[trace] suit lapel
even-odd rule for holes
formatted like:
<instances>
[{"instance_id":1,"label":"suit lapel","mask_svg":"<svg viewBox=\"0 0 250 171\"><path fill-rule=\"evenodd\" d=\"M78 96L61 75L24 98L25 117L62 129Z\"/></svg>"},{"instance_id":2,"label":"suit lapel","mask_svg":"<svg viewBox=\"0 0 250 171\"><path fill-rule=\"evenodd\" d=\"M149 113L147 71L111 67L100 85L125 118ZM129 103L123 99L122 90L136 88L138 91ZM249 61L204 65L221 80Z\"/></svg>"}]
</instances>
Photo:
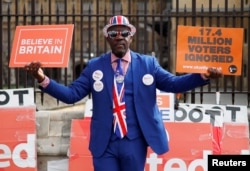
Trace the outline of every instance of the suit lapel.
<instances>
[{"instance_id":1,"label":"suit lapel","mask_svg":"<svg viewBox=\"0 0 250 171\"><path fill-rule=\"evenodd\" d=\"M106 86L108 88L108 92L111 100L113 99L112 94L113 83L114 79L113 81L114 77L114 72L111 65L111 53L109 53L105 55L103 59L104 59L103 62L103 68L104 74L103 72L105 80L103 81L105 81L105 85L103 86ZM106 67L106 66L110 66L111 67Z\"/></svg>"},{"instance_id":2,"label":"suit lapel","mask_svg":"<svg viewBox=\"0 0 250 171\"><path fill-rule=\"evenodd\" d=\"M135 53L134 54L131 50L131 68L132 70L131 71L133 76L132 80L133 79L134 88L133 86L134 91L134 95L135 97L139 87L138 85L140 84L138 84L140 81L140 74L141 76L140 70L141 72L140 68L137 67L140 66L138 58Z\"/></svg>"}]
</instances>

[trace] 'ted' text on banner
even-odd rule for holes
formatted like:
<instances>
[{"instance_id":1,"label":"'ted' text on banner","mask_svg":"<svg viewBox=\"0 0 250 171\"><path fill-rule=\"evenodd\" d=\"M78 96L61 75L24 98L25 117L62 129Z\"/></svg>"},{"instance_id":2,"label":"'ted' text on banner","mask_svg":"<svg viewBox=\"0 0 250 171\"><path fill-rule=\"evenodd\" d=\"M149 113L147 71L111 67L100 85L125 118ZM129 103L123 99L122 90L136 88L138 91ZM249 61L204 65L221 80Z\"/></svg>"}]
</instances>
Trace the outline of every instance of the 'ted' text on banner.
<instances>
[{"instance_id":1,"label":"'ted' text on banner","mask_svg":"<svg viewBox=\"0 0 250 171\"><path fill-rule=\"evenodd\" d=\"M30 106L2 107L0 108L1 112L0 117L0 171L37 171L37 164L36 141L36 125L35 118L36 108L34 104Z\"/></svg>"},{"instance_id":2,"label":"'ted' text on banner","mask_svg":"<svg viewBox=\"0 0 250 171\"><path fill-rule=\"evenodd\" d=\"M12 51L10 60L9 67L22 67L26 64L32 61L40 61L44 67L68 67L68 63L70 52L74 24L65 24L63 25L43 25L21 26L17 26L16 28Z\"/></svg>"},{"instance_id":3,"label":"'ted' text on banner","mask_svg":"<svg viewBox=\"0 0 250 171\"><path fill-rule=\"evenodd\" d=\"M176 71L183 73L205 73L208 67L215 67L222 70L223 75L241 75L242 61L243 39L243 28L233 28L211 27L185 26L178 26L177 41L176 66Z\"/></svg>"}]
</instances>

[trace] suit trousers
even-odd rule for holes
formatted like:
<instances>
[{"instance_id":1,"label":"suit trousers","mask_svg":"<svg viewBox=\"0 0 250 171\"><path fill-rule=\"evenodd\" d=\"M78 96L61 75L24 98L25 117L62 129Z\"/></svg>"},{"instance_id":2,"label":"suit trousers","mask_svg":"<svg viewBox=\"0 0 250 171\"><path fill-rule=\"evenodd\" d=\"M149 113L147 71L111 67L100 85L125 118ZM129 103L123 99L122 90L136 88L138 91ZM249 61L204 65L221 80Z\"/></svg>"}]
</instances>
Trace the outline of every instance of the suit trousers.
<instances>
[{"instance_id":1,"label":"suit trousers","mask_svg":"<svg viewBox=\"0 0 250 171\"><path fill-rule=\"evenodd\" d=\"M116 138L111 138L111 139L107 148L103 155L100 157L94 157L93 159L94 171L144 171L145 163L146 162L147 148L148 146L143 136L140 136L136 138L131 140L126 137L122 139Z\"/></svg>"}]
</instances>

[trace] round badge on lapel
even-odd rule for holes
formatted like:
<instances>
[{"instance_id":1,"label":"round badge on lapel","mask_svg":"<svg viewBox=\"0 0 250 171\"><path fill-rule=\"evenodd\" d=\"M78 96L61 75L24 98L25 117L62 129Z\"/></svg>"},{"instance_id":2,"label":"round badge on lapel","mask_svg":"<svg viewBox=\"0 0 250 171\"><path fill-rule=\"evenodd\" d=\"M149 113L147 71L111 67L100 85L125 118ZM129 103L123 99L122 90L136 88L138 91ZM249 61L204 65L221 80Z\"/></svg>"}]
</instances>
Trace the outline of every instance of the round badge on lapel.
<instances>
[{"instance_id":1,"label":"round badge on lapel","mask_svg":"<svg viewBox=\"0 0 250 171\"><path fill-rule=\"evenodd\" d=\"M151 85L153 83L154 79L152 75L150 74L145 74L142 79L143 83L146 85Z\"/></svg>"},{"instance_id":2,"label":"round badge on lapel","mask_svg":"<svg viewBox=\"0 0 250 171\"><path fill-rule=\"evenodd\" d=\"M92 77L95 81L101 80L103 77L103 72L101 70L97 70L93 72Z\"/></svg>"},{"instance_id":3,"label":"round badge on lapel","mask_svg":"<svg viewBox=\"0 0 250 171\"><path fill-rule=\"evenodd\" d=\"M104 82L99 81L95 81L93 85L94 90L97 92L98 92L102 91L104 86L103 83Z\"/></svg>"}]
</instances>

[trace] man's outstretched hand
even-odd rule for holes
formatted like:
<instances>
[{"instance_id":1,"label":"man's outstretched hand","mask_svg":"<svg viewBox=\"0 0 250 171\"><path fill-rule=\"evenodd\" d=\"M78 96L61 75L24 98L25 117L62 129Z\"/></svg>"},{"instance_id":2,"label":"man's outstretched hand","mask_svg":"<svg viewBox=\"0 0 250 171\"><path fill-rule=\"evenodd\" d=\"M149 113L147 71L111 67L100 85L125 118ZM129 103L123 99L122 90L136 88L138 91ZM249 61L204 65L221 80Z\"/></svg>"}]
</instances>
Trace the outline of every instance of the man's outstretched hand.
<instances>
[{"instance_id":1,"label":"man's outstretched hand","mask_svg":"<svg viewBox=\"0 0 250 171\"><path fill-rule=\"evenodd\" d=\"M214 79L219 78L223 76L222 71L216 68L208 68L207 71L207 73L204 73L203 76L207 79Z\"/></svg>"},{"instance_id":2,"label":"man's outstretched hand","mask_svg":"<svg viewBox=\"0 0 250 171\"><path fill-rule=\"evenodd\" d=\"M41 82L45 79L45 75L42 69L41 68L42 64L39 62L32 62L30 63L25 65L24 68L27 72L31 74L39 83Z\"/></svg>"}]
</instances>

